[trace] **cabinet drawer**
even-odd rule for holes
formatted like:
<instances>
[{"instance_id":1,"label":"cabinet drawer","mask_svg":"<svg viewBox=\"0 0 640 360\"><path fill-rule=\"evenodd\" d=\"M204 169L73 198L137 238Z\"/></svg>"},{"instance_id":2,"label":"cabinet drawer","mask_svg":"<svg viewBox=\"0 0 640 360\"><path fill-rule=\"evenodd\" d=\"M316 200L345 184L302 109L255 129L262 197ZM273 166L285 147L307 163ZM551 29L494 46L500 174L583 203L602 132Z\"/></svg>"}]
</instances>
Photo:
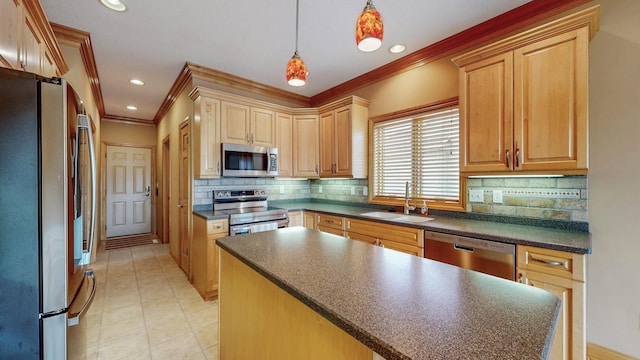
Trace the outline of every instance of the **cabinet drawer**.
<instances>
[{"instance_id":1,"label":"cabinet drawer","mask_svg":"<svg viewBox=\"0 0 640 360\"><path fill-rule=\"evenodd\" d=\"M318 225L317 230L328 233L340 236L344 236L344 232L342 229L338 229L326 226L320 225Z\"/></svg>"},{"instance_id":2,"label":"cabinet drawer","mask_svg":"<svg viewBox=\"0 0 640 360\"><path fill-rule=\"evenodd\" d=\"M374 245L377 245L379 239L373 236L356 233L355 233L347 231L345 233L345 237L350 239L359 241L367 243Z\"/></svg>"},{"instance_id":3,"label":"cabinet drawer","mask_svg":"<svg viewBox=\"0 0 640 360\"><path fill-rule=\"evenodd\" d=\"M225 218L224 220L211 220L207 221L207 233L208 235L219 234L228 234L229 229L228 228L228 222Z\"/></svg>"},{"instance_id":4,"label":"cabinet drawer","mask_svg":"<svg viewBox=\"0 0 640 360\"><path fill-rule=\"evenodd\" d=\"M517 261L519 269L528 270L574 280L585 281L585 257L584 255L549 249L525 246L517 246Z\"/></svg>"},{"instance_id":5,"label":"cabinet drawer","mask_svg":"<svg viewBox=\"0 0 640 360\"><path fill-rule=\"evenodd\" d=\"M345 230L345 221L344 217L322 214L317 214L316 221L318 228L322 227L326 227L341 230Z\"/></svg>"},{"instance_id":6,"label":"cabinet drawer","mask_svg":"<svg viewBox=\"0 0 640 360\"><path fill-rule=\"evenodd\" d=\"M375 237L381 240L388 240L405 244L422 248L424 247L424 232L422 229L418 229L394 225L385 224L361 220L347 219L346 231Z\"/></svg>"}]
</instances>

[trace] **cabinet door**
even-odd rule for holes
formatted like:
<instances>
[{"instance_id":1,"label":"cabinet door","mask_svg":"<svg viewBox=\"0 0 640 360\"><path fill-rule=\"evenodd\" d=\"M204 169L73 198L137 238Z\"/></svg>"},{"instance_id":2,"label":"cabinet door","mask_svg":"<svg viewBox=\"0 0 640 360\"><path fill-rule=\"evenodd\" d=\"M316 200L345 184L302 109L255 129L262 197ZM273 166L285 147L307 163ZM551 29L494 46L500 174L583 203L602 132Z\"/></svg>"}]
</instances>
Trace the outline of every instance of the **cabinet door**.
<instances>
[{"instance_id":1,"label":"cabinet door","mask_svg":"<svg viewBox=\"0 0 640 360\"><path fill-rule=\"evenodd\" d=\"M250 129L249 141L252 145L270 147L274 147L276 140L276 119L275 112L273 111L262 109L252 107L250 114L251 118L250 125Z\"/></svg>"},{"instance_id":2,"label":"cabinet door","mask_svg":"<svg viewBox=\"0 0 640 360\"><path fill-rule=\"evenodd\" d=\"M347 219L346 224L346 230L350 232L358 233L376 237L382 240L387 240L421 248L424 246L424 231L421 229L373 222L371 221Z\"/></svg>"},{"instance_id":3,"label":"cabinet door","mask_svg":"<svg viewBox=\"0 0 640 360\"><path fill-rule=\"evenodd\" d=\"M19 48L19 38L21 22L21 6L17 0L0 0L0 66L12 68L19 68L18 54Z\"/></svg>"},{"instance_id":4,"label":"cabinet door","mask_svg":"<svg viewBox=\"0 0 640 360\"><path fill-rule=\"evenodd\" d=\"M378 240L379 239L374 236L366 235L358 233L353 232L345 231L345 237L350 239L359 241L367 243L374 245L378 245Z\"/></svg>"},{"instance_id":5,"label":"cabinet door","mask_svg":"<svg viewBox=\"0 0 640 360\"><path fill-rule=\"evenodd\" d=\"M22 31L22 45L20 61L21 65L25 71L40 74L42 69L41 63L42 55L41 53L42 49L42 44L37 29L29 16L25 16Z\"/></svg>"},{"instance_id":6,"label":"cabinet door","mask_svg":"<svg viewBox=\"0 0 640 360\"><path fill-rule=\"evenodd\" d=\"M387 240L382 239L379 243L379 246L390 249L406 253L412 255L422 257L424 256L424 252L423 248L415 246L410 245L403 243Z\"/></svg>"},{"instance_id":7,"label":"cabinet door","mask_svg":"<svg viewBox=\"0 0 640 360\"><path fill-rule=\"evenodd\" d=\"M557 36L514 50L514 134L516 134L514 148L519 158L515 169L526 170L585 169L588 165L587 151L588 67L588 30L586 27Z\"/></svg>"},{"instance_id":8,"label":"cabinet door","mask_svg":"<svg viewBox=\"0 0 640 360\"><path fill-rule=\"evenodd\" d=\"M245 144L249 143L250 125L250 108L249 106L223 101L221 103L221 142L228 143Z\"/></svg>"},{"instance_id":9,"label":"cabinet door","mask_svg":"<svg viewBox=\"0 0 640 360\"><path fill-rule=\"evenodd\" d=\"M506 53L473 63L464 67L459 70L460 102L460 136L461 172L510 171L513 165L510 160L512 156L512 86L513 58L512 53Z\"/></svg>"},{"instance_id":10,"label":"cabinet door","mask_svg":"<svg viewBox=\"0 0 640 360\"><path fill-rule=\"evenodd\" d=\"M334 140L335 144L334 163L334 175L341 177L347 177L352 175L352 123L351 106L345 106L335 110L335 127Z\"/></svg>"},{"instance_id":11,"label":"cabinet door","mask_svg":"<svg viewBox=\"0 0 640 360\"><path fill-rule=\"evenodd\" d=\"M293 165L294 177L299 177L316 178L319 176L318 165L318 115L303 115L294 117L293 133L294 131L293 146L294 150L293 157L294 164Z\"/></svg>"},{"instance_id":12,"label":"cabinet door","mask_svg":"<svg viewBox=\"0 0 640 360\"><path fill-rule=\"evenodd\" d=\"M220 153L221 149L220 144L220 101L215 99L205 97L201 97L196 100L194 104L196 116L194 118L194 178L218 178L220 175Z\"/></svg>"},{"instance_id":13,"label":"cabinet door","mask_svg":"<svg viewBox=\"0 0 640 360\"><path fill-rule=\"evenodd\" d=\"M48 77L54 77L59 76L57 69L57 67L50 54L47 50L43 53L42 62L42 75Z\"/></svg>"},{"instance_id":14,"label":"cabinet door","mask_svg":"<svg viewBox=\"0 0 640 360\"><path fill-rule=\"evenodd\" d=\"M294 211L288 213L289 218L289 222L288 226L291 227L298 226L302 226L304 225L304 221L303 212L301 211Z\"/></svg>"},{"instance_id":15,"label":"cabinet door","mask_svg":"<svg viewBox=\"0 0 640 360\"><path fill-rule=\"evenodd\" d=\"M316 213L312 212L305 211L303 215L304 219L303 217L304 227L305 227L309 229L315 229L316 227L316 221L315 217Z\"/></svg>"},{"instance_id":16,"label":"cabinet door","mask_svg":"<svg viewBox=\"0 0 640 360\"><path fill-rule=\"evenodd\" d=\"M320 177L333 177L334 172L335 133L336 131L334 111L330 111L320 115L319 126L320 132L319 136L320 140Z\"/></svg>"},{"instance_id":17,"label":"cabinet door","mask_svg":"<svg viewBox=\"0 0 640 360\"><path fill-rule=\"evenodd\" d=\"M537 272L518 269L520 283L522 283L549 291L556 296L562 301L561 308L557 323L549 356L549 359L561 359L565 360L585 358L585 342L583 328L584 324L579 325L580 312L584 312L584 306L577 306L584 297L584 283Z\"/></svg>"},{"instance_id":18,"label":"cabinet door","mask_svg":"<svg viewBox=\"0 0 640 360\"><path fill-rule=\"evenodd\" d=\"M276 113L275 128L275 145L278 150L278 177L293 177L293 119L291 115L279 113Z\"/></svg>"}]
</instances>

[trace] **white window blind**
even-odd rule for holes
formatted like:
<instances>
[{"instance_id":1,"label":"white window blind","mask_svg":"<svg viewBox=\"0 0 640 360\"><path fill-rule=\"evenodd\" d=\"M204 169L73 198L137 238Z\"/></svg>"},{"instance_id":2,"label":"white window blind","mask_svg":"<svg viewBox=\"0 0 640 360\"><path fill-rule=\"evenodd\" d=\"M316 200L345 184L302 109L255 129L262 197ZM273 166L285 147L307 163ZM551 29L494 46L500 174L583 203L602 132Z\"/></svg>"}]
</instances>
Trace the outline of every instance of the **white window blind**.
<instances>
[{"instance_id":1,"label":"white window blind","mask_svg":"<svg viewBox=\"0 0 640 360\"><path fill-rule=\"evenodd\" d=\"M459 112L456 107L405 118L381 122L374 124L373 135L374 166L373 173L373 196L387 198L404 198L406 181L410 182L410 197L423 199L449 201L458 201L460 197L459 156Z\"/></svg>"}]
</instances>

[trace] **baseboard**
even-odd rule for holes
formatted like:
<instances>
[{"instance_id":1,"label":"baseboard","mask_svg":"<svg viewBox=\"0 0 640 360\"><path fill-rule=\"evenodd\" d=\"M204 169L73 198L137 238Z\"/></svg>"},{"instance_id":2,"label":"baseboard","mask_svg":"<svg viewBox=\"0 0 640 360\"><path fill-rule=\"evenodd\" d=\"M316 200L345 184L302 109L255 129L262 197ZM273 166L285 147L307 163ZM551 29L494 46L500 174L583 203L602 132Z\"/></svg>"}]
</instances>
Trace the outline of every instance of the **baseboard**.
<instances>
[{"instance_id":1,"label":"baseboard","mask_svg":"<svg viewBox=\"0 0 640 360\"><path fill-rule=\"evenodd\" d=\"M610 349L591 343L587 343L587 360L640 360L640 359L626 355Z\"/></svg>"}]
</instances>

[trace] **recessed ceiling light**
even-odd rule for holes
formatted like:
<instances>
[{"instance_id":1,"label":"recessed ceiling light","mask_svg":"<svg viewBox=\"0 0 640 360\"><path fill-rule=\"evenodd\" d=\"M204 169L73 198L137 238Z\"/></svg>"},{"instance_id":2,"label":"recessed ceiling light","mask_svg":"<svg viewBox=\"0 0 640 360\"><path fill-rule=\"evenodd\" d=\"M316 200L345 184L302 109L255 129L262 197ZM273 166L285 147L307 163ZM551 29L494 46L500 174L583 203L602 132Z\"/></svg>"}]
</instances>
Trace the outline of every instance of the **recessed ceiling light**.
<instances>
[{"instance_id":1,"label":"recessed ceiling light","mask_svg":"<svg viewBox=\"0 0 640 360\"><path fill-rule=\"evenodd\" d=\"M130 105L126 107L128 109L133 111L137 110L137 107L132 105Z\"/></svg>"},{"instance_id":2,"label":"recessed ceiling light","mask_svg":"<svg viewBox=\"0 0 640 360\"><path fill-rule=\"evenodd\" d=\"M122 12L126 10L126 6L119 0L100 0L101 3L108 8L115 11Z\"/></svg>"},{"instance_id":3,"label":"recessed ceiling light","mask_svg":"<svg viewBox=\"0 0 640 360\"><path fill-rule=\"evenodd\" d=\"M141 86L145 84L142 80L136 79L131 79L128 81L132 84L136 85Z\"/></svg>"},{"instance_id":4,"label":"recessed ceiling light","mask_svg":"<svg viewBox=\"0 0 640 360\"><path fill-rule=\"evenodd\" d=\"M395 54L403 52L406 48L406 46L401 44L397 44L390 47L389 50L390 52Z\"/></svg>"}]
</instances>

